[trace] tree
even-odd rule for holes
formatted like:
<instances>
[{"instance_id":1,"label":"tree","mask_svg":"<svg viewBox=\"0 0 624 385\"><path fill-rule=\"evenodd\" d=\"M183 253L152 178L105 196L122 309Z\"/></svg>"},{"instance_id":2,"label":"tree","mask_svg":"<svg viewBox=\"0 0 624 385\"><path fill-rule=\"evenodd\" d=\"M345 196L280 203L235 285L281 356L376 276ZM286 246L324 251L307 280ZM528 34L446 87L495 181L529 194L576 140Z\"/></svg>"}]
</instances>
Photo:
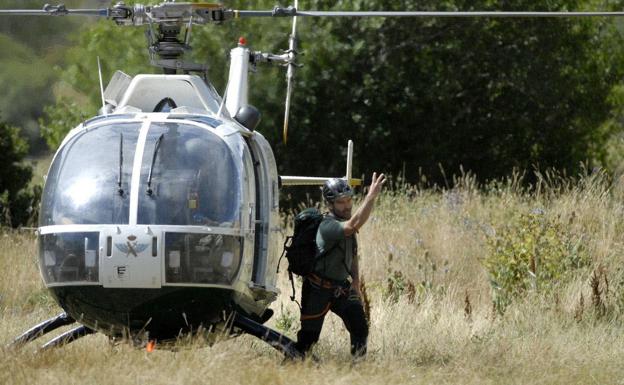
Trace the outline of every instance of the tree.
<instances>
[{"instance_id":1,"label":"tree","mask_svg":"<svg viewBox=\"0 0 624 385\"><path fill-rule=\"evenodd\" d=\"M6 225L15 227L35 223L38 204L41 193L40 186L30 189L28 185L32 176L32 168L23 162L28 150L28 146L25 140L20 137L20 130L0 121L0 164L3 164L0 168L0 225Z\"/></svg>"},{"instance_id":2,"label":"tree","mask_svg":"<svg viewBox=\"0 0 624 385\"><path fill-rule=\"evenodd\" d=\"M610 95L623 74L618 64L624 57L621 35L611 19L413 19L379 18L362 19L306 18L299 21L303 68L297 71L288 146L282 144L281 133L285 88L284 71L263 68L251 77L250 102L260 109L264 118L258 129L272 142L282 174L342 175L348 138L356 140L355 172L378 170L394 173L404 172L408 180L415 181L421 173L442 184L441 168L452 174L461 168L473 172L482 180L503 176L515 168L552 167L574 173L582 161L601 161L605 156L604 143L621 125L605 124L611 113ZM94 26L82 36L71 60L74 64L64 71L64 80L87 97L92 109L99 101L96 75L89 64L98 52L108 52L105 74L116 68L144 71L145 46L139 29L118 28L109 23ZM210 54L210 78L219 90L225 89L227 52L243 34L254 49L277 52L287 46L290 19L248 19L194 29L194 57L202 61ZM333 1L315 0L307 3L305 8L325 10L578 10L594 6L591 1L553 0L546 7L527 0L495 1L491 0L403 1L399 3L386 0ZM229 3L234 8L250 8L247 1ZM252 8L270 8L273 2L261 1Z\"/></svg>"},{"instance_id":3,"label":"tree","mask_svg":"<svg viewBox=\"0 0 624 385\"><path fill-rule=\"evenodd\" d=\"M451 173L462 169L473 171L482 180L499 177L515 168L552 167L574 173L582 162L604 158L603 144L610 133L601 126L610 115L609 92L621 79L622 37L609 19L460 19L389 19L340 19L312 20L312 33L300 33L308 42L322 40L323 44L307 44L308 56L321 59L307 61L297 85L306 92L296 93L292 124L300 134L290 141L289 147L297 147L281 160L297 170L310 170L310 164L316 165L315 174L327 167L325 160L351 136L364 151L356 152L356 164L368 171L379 169L398 173L405 169L407 180L416 181L420 172L443 184L440 167ZM489 1L447 2L440 6L435 2L402 2L401 9L518 10L546 10L529 1L518 0L501 3ZM353 4L355 9L392 9L393 2L361 1ZM549 1L550 10L581 9L583 4L576 1ZM342 173L342 161L329 166L333 174ZM321 8L327 3L321 1L309 7ZM347 8L339 1L335 8Z\"/></svg>"},{"instance_id":4,"label":"tree","mask_svg":"<svg viewBox=\"0 0 624 385\"><path fill-rule=\"evenodd\" d=\"M0 50L8 54L0 56L0 84L2 84L2 92L0 96L0 109L3 113L3 118L10 123L24 128L25 132L31 143L35 143L40 139L35 117L41 114L44 105L53 101L52 87L54 74L50 66L31 49L0 33Z\"/></svg>"},{"instance_id":5,"label":"tree","mask_svg":"<svg viewBox=\"0 0 624 385\"><path fill-rule=\"evenodd\" d=\"M2 16L0 26L0 63L0 83L3 87L0 96L0 109L6 122L21 128L23 136L28 140L31 153L45 150L45 144L41 139L37 119L42 114L44 106L54 102L56 88L52 87L59 79L60 68L64 68L65 52L69 36L77 31L80 24L90 20L80 18L68 17ZM12 8L27 9L42 9L44 2L37 0L4 0L0 6L4 9ZM64 1L67 7L72 8L88 2L79 0Z\"/></svg>"}]
</instances>

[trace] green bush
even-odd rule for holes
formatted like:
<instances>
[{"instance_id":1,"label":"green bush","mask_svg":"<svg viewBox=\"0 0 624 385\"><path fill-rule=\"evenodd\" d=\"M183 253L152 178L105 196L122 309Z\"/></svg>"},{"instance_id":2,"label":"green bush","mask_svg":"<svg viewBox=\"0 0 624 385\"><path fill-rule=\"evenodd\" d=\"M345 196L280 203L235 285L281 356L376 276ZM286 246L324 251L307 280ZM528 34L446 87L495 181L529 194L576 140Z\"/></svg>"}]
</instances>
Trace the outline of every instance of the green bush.
<instances>
[{"instance_id":1,"label":"green bush","mask_svg":"<svg viewBox=\"0 0 624 385\"><path fill-rule=\"evenodd\" d=\"M46 141L50 149L54 150L58 148L69 131L88 118L95 115L96 111L92 109L79 106L76 102L72 101L67 98L59 98L56 104L44 107L45 116L39 119L39 123L41 131L41 135Z\"/></svg>"},{"instance_id":2,"label":"green bush","mask_svg":"<svg viewBox=\"0 0 624 385\"><path fill-rule=\"evenodd\" d=\"M276 319L276 328L280 331L284 333L288 333L289 331L294 330L296 326L295 324L296 319L296 315L292 313L289 309L285 309L282 303L280 307L280 311L281 310L279 315Z\"/></svg>"},{"instance_id":3,"label":"green bush","mask_svg":"<svg viewBox=\"0 0 624 385\"><path fill-rule=\"evenodd\" d=\"M20 130L0 121L0 162L1 166L0 171L0 226L10 226L15 227L32 224L36 221L38 207L42 189L38 186L32 189L27 188L32 176L32 168L22 162L28 151L28 146L25 140L20 137Z\"/></svg>"},{"instance_id":4,"label":"green bush","mask_svg":"<svg viewBox=\"0 0 624 385\"><path fill-rule=\"evenodd\" d=\"M484 264L490 276L490 281L493 288L494 308L502 314L514 297L519 297L530 291L548 291L558 283L569 278L574 270L589 265L591 261L582 237L574 235L565 228L558 218L550 218L542 213L530 213L513 217L506 225L487 238L488 254L484 260Z\"/></svg>"}]
</instances>

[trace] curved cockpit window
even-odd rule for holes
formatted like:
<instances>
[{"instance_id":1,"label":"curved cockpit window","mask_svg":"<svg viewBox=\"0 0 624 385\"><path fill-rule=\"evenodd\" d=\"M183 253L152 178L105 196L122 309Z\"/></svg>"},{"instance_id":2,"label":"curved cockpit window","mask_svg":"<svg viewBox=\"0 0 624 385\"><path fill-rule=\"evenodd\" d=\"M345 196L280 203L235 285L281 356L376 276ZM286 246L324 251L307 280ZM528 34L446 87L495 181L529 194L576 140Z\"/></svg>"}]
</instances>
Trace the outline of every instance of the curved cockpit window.
<instances>
[{"instance_id":1,"label":"curved cockpit window","mask_svg":"<svg viewBox=\"0 0 624 385\"><path fill-rule=\"evenodd\" d=\"M187 225L234 226L239 220L241 189L241 180L239 160L235 160L229 147L219 136L207 130L195 126L171 122L172 123L153 123L148 131L142 162L139 189L137 224Z\"/></svg>"},{"instance_id":2,"label":"curved cockpit window","mask_svg":"<svg viewBox=\"0 0 624 385\"><path fill-rule=\"evenodd\" d=\"M83 130L71 138L56 155L49 171L43 196L40 226L70 224L107 224L128 223L129 217L130 185L134 155L140 128L140 123L118 123ZM121 179L121 194L119 185Z\"/></svg>"},{"instance_id":3,"label":"curved cockpit window","mask_svg":"<svg viewBox=\"0 0 624 385\"><path fill-rule=\"evenodd\" d=\"M129 224L134 212L130 213L131 207L136 207L136 224L220 226L234 227L239 225L242 188L242 157L234 144L225 141L218 135L208 130L197 126L175 122L152 123L144 136L140 136L141 122L110 124L92 128L86 128L70 138L58 152L50 168L43 196L40 226L75 224ZM135 153L144 147L140 166L134 179L138 186L132 186ZM131 205L131 199L136 199L135 206Z\"/></svg>"}]
</instances>

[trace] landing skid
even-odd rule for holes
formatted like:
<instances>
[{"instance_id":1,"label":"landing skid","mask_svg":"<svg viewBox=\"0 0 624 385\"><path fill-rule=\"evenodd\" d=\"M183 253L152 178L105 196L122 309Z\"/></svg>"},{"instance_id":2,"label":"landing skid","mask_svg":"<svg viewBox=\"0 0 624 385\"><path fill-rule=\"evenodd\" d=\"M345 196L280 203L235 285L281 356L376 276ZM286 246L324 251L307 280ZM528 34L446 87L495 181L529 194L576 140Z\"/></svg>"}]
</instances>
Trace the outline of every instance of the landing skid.
<instances>
[{"instance_id":1,"label":"landing skid","mask_svg":"<svg viewBox=\"0 0 624 385\"><path fill-rule=\"evenodd\" d=\"M76 322L75 319L65 313L62 313L57 316L41 323L33 327L15 339L9 346L13 348L19 347L63 326L70 325ZM95 331L84 326L80 326L62 334L43 345L42 350L64 345L70 343L83 336L95 333Z\"/></svg>"},{"instance_id":2,"label":"landing skid","mask_svg":"<svg viewBox=\"0 0 624 385\"><path fill-rule=\"evenodd\" d=\"M234 313L233 326L268 343L271 346L282 353L288 358L293 359L300 359L304 357L295 347L295 343L287 337L238 313Z\"/></svg>"},{"instance_id":3,"label":"landing skid","mask_svg":"<svg viewBox=\"0 0 624 385\"><path fill-rule=\"evenodd\" d=\"M232 322L232 326L239 329L264 341L290 359L298 359L303 357L295 347L295 343L290 339L276 331L269 328L238 313L234 313ZM57 316L41 323L35 326L16 338L10 346L14 348L19 347L63 326L69 325L77 322L73 318L65 313L62 313ZM82 337L95 333L96 331L85 326L81 325L56 337L42 346L41 350L46 350L68 344Z\"/></svg>"},{"instance_id":4,"label":"landing skid","mask_svg":"<svg viewBox=\"0 0 624 385\"><path fill-rule=\"evenodd\" d=\"M15 339L10 346L13 347L19 347L63 326L69 325L76 322L73 318L65 313L62 313L57 316L41 323L33 327Z\"/></svg>"},{"instance_id":5,"label":"landing skid","mask_svg":"<svg viewBox=\"0 0 624 385\"><path fill-rule=\"evenodd\" d=\"M87 335L94 334L96 331L85 326L79 326L58 336L42 346L41 350L45 350L65 345L70 343L78 339Z\"/></svg>"}]
</instances>

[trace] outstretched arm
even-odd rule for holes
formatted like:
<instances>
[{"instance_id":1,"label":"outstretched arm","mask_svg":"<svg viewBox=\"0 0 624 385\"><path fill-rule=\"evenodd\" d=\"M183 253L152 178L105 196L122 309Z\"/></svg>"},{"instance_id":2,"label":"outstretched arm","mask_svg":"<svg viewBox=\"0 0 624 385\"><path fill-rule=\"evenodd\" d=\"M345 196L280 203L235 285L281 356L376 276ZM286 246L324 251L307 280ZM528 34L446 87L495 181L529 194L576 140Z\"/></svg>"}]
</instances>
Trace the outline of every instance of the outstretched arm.
<instances>
[{"instance_id":1,"label":"outstretched arm","mask_svg":"<svg viewBox=\"0 0 624 385\"><path fill-rule=\"evenodd\" d=\"M344 228L345 236L350 236L359 230L367 221L373 209L375 200L382 188L382 187L386 180L383 173L378 176L376 172L374 172L369 190L362 204L351 218L345 223Z\"/></svg>"}]
</instances>

